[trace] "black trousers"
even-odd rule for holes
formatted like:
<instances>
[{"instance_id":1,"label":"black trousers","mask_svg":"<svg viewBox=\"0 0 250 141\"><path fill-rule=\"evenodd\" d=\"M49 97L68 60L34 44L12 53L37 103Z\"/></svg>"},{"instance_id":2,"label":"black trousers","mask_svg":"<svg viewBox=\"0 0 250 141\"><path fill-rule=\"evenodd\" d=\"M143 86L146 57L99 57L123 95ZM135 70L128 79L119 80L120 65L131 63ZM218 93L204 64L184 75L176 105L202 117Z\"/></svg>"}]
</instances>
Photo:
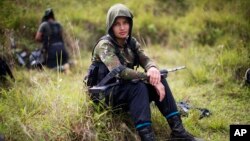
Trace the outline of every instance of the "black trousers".
<instances>
[{"instance_id":1,"label":"black trousers","mask_svg":"<svg viewBox=\"0 0 250 141\"><path fill-rule=\"evenodd\" d=\"M69 57L68 54L68 53L65 48L63 43L62 42L59 42L55 43L49 46L49 48L47 50L47 61L46 59L47 66L48 68L52 68L63 65L68 62Z\"/></svg>"},{"instance_id":2,"label":"black trousers","mask_svg":"<svg viewBox=\"0 0 250 141\"><path fill-rule=\"evenodd\" d=\"M154 102L164 117L168 117L167 116L177 112L177 107L174 98L167 82L164 78L161 82L162 82L165 87L166 95L162 102L159 101L159 97L154 87L141 81L134 83L136 82L123 82L120 84L108 90L105 97L105 103L114 108L121 108L124 110L128 110L135 125L135 126L146 123L151 123L151 121L150 102L154 101Z\"/></svg>"}]
</instances>

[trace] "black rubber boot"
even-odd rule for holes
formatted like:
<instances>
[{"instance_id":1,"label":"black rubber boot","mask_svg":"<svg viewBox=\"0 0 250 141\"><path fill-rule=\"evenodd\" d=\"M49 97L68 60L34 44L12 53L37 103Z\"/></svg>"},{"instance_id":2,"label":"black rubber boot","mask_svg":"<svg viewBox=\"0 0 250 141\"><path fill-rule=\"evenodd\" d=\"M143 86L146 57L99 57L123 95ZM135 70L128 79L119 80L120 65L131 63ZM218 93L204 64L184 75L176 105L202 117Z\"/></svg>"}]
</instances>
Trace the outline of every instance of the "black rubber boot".
<instances>
[{"instance_id":1,"label":"black rubber boot","mask_svg":"<svg viewBox=\"0 0 250 141\"><path fill-rule=\"evenodd\" d=\"M148 127L143 128L139 130L138 129L139 135L141 137L141 141L156 141L154 133L152 130L151 126L146 126Z\"/></svg>"},{"instance_id":2,"label":"black rubber boot","mask_svg":"<svg viewBox=\"0 0 250 141\"><path fill-rule=\"evenodd\" d=\"M179 115L175 115L173 116L168 119L167 120L172 131L171 134L171 141L203 141L200 139L196 138L191 134L187 132L183 126L182 121Z\"/></svg>"}]
</instances>

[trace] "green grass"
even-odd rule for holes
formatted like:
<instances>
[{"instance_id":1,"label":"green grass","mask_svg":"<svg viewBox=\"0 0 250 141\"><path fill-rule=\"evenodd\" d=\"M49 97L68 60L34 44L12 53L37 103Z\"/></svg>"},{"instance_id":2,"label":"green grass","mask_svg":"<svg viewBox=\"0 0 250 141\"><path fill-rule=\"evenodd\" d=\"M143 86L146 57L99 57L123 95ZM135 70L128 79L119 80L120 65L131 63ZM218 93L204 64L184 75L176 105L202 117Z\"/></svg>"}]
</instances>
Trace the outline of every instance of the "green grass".
<instances>
[{"instance_id":1,"label":"green grass","mask_svg":"<svg viewBox=\"0 0 250 141\"><path fill-rule=\"evenodd\" d=\"M17 80L9 90L1 90L1 100L0 104L1 118L2 123L0 129L1 133L5 134L9 140L71 140L75 139L98 140L125 140L125 138L129 138L133 140L138 139L132 123L128 119L127 115L119 115L113 116L110 111L96 110L100 112L94 112L93 106L87 97L85 88L82 82L82 79L89 63L89 55L84 55L81 59L83 65L79 64L72 69L72 73L67 75L51 70L40 71L34 70L28 71L21 68L13 70ZM170 68L181 65L186 65L187 68L173 73L169 73L168 81L175 97L177 101L186 100L192 105L209 109L213 114L209 117L199 120L199 112L195 110L191 110L188 117L183 118L184 125L192 133L207 140L229 140L229 124L248 124L250 120L248 115L249 109L249 96L250 89L241 85L238 81L230 82L231 78L226 76L230 75L231 71L221 72L226 70L221 66L216 72L207 70L211 67L218 65L211 62L216 58L211 57L212 61L201 57L215 52L210 48L184 48L177 50L162 48L154 46L146 49L146 52L158 51L154 54L149 55L155 59L161 68ZM166 139L171 132L165 120L161 115L155 106L152 105L152 114L153 126L159 140ZM214 76L219 72L220 75ZM90 54L89 51L84 54ZM194 66L192 62L196 62ZM205 64L209 64L207 68ZM186 61L187 57L189 61Z\"/></svg>"},{"instance_id":2,"label":"green grass","mask_svg":"<svg viewBox=\"0 0 250 141\"><path fill-rule=\"evenodd\" d=\"M220 55L225 56L231 56L229 62L234 62L234 66L229 67L226 63L225 68L221 67L215 69L216 71L212 68L217 67L217 58L215 53L214 55L214 49L208 48L192 48L176 50L170 50L156 47L157 53L154 54L162 68L166 67L169 68L180 65L186 65L186 70L181 70L181 71L169 74L169 78L168 78L170 86L177 101L188 101L193 105L199 107L207 108L213 113L210 117L199 120L198 121L199 115L195 110L190 113L189 117L184 118L184 123L191 132L207 140L229 140L229 124L245 124L249 123L250 118L247 116L249 105L247 101L249 100L249 88L242 85L243 77L238 80L233 76L235 72L232 70L224 69L227 68L233 68L243 62L239 61L239 57L233 57L237 52L227 50ZM160 117L155 118L160 120ZM205 58L209 56L209 59Z\"/></svg>"}]
</instances>

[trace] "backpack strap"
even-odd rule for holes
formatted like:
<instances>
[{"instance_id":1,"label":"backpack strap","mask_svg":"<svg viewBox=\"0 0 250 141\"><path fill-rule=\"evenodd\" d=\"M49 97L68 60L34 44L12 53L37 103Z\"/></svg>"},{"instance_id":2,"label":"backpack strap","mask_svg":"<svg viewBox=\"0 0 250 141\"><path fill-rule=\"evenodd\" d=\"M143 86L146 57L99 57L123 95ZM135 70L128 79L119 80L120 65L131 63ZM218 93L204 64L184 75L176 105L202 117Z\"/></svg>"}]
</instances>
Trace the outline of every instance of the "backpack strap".
<instances>
[{"instance_id":1,"label":"backpack strap","mask_svg":"<svg viewBox=\"0 0 250 141\"><path fill-rule=\"evenodd\" d=\"M115 68L106 75L97 85L97 86L101 86L105 85L108 81L112 79L126 68L125 66L121 65Z\"/></svg>"},{"instance_id":2,"label":"backpack strap","mask_svg":"<svg viewBox=\"0 0 250 141\"><path fill-rule=\"evenodd\" d=\"M47 35L43 34L42 37L43 35L42 39L43 37L43 47L42 47L47 53L47 51L49 47L49 35ZM47 23L45 24L48 24L49 29L50 27L49 22L48 21L44 21Z\"/></svg>"},{"instance_id":3,"label":"backpack strap","mask_svg":"<svg viewBox=\"0 0 250 141\"><path fill-rule=\"evenodd\" d=\"M130 48L134 54L135 56L134 64L132 65L136 66L136 71L139 66L139 56L137 52L136 46L136 42L135 38L131 38L129 43L128 43L130 47Z\"/></svg>"}]
</instances>

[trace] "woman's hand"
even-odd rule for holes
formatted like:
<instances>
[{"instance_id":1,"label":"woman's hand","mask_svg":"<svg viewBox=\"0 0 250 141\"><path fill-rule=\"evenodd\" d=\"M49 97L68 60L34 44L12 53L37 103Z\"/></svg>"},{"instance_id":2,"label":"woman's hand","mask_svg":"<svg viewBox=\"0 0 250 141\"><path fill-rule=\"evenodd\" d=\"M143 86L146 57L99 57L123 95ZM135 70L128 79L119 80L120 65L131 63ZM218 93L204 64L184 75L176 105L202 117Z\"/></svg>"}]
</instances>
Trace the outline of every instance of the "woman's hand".
<instances>
[{"instance_id":1,"label":"woman's hand","mask_svg":"<svg viewBox=\"0 0 250 141\"><path fill-rule=\"evenodd\" d=\"M157 68L153 67L152 67L150 68L149 68L147 72L147 76L149 77L149 83L154 86L154 85L158 85L156 84L160 83L161 77L160 72Z\"/></svg>"},{"instance_id":2,"label":"woman's hand","mask_svg":"<svg viewBox=\"0 0 250 141\"><path fill-rule=\"evenodd\" d=\"M36 41L41 42L42 40L42 33L41 32L37 32L35 38Z\"/></svg>"},{"instance_id":3,"label":"woman's hand","mask_svg":"<svg viewBox=\"0 0 250 141\"><path fill-rule=\"evenodd\" d=\"M165 89L164 85L160 82L158 84L154 85L155 89L156 89L157 93L159 96L159 101L161 102L165 97L165 93L166 95L165 90Z\"/></svg>"},{"instance_id":4,"label":"woman's hand","mask_svg":"<svg viewBox=\"0 0 250 141\"><path fill-rule=\"evenodd\" d=\"M154 86L156 90L158 95L159 95L159 101L162 101L164 99L165 95L165 88L163 84L161 82L161 77L160 72L157 68L153 67L152 67L147 71L147 75L149 78L149 83Z\"/></svg>"}]
</instances>

